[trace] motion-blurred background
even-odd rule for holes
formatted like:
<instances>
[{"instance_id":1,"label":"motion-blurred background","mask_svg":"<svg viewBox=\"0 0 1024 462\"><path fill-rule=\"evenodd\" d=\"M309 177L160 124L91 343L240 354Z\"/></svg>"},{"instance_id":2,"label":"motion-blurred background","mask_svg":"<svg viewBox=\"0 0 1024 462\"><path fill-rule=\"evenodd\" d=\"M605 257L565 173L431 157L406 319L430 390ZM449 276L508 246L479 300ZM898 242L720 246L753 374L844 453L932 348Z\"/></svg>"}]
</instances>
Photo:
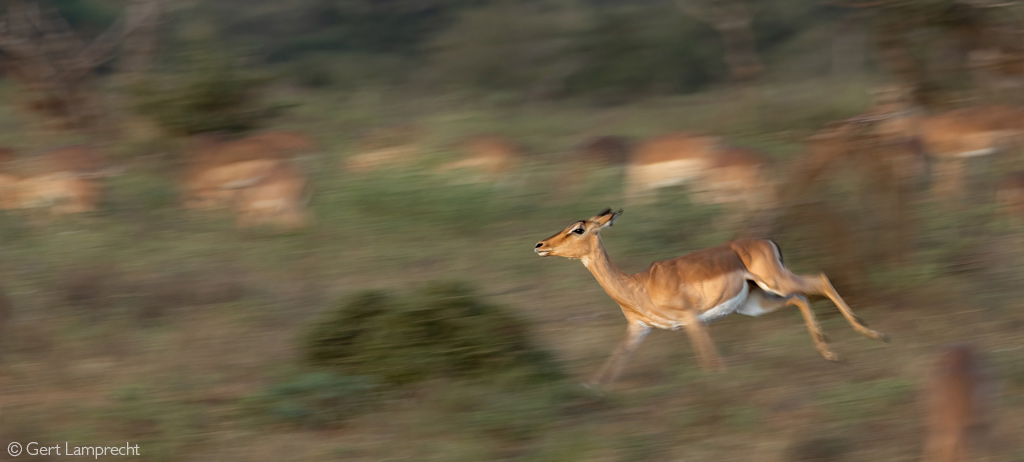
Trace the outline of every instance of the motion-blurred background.
<instances>
[{"instance_id":1,"label":"motion-blurred background","mask_svg":"<svg viewBox=\"0 0 1024 462\"><path fill-rule=\"evenodd\" d=\"M7 0L0 13L0 288L0 442L84 445L140 444L141 460L740 461L920 460L926 425L924 392L936 353L946 344L971 341L995 376L985 451L991 461L1024 461L1024 284L1024 6L1015 0L631 0ZM613 260L626 271L741 236L771 236L796 272L825 271L856 311L894 339L890 346L858 337L829 302L814 306L847 366L825 362L814 350L797 310L721 320L710 331L729 368L720 374L701 371L683 333L652 333L614 386L600 397L578 386L609 355L626 330L620 311L578 262L535 257L534 243L609 206L626 208L616 226L602 233Z\"/></svg>"}]
</instances>

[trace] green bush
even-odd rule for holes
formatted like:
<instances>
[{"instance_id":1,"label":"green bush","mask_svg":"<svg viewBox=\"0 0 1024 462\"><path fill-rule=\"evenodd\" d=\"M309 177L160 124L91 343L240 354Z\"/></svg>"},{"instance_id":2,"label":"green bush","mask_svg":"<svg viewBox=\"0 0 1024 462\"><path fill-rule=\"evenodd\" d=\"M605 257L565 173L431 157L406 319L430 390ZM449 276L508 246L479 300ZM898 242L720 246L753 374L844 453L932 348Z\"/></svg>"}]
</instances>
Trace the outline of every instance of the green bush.
<instances>
[{"instance_id":1,"label":"green bush","mask_svg":"<svg viewBox=\"0 0 1024 462\"><path fill-rule=\"evenodd\" d=\"M214 56L205 56L185 65L191 70L161 75L135 88L135 108L140 114L151 118L170 133L182 135L219 131L239 132L256 128L264 121L274 115L274 109L260 98L261 89L267 78L253 70L243 69L233 64L230 58L219 59Z\"/></svg>"},{"instance_id":2,"label":"green bush","mask_svg":"<svg viewBox=\"0 0 1024 462\"><path fill-rule=\"evenodd\" d=\"M552 380L561 377L560 370L548 352L537 348L529 338L527 324L506 309L484 302L465 286L457 283L437 283L429 286L408 297L400 297L377 291L361 292L350 298L313 325L303 339L305 357L314 365L331 367L341 373L377 377L390 384L413 383L436 377L486 377L498 379Z\"/></svg>"},{"instance_id":3,"label":"green bush","mask_svg":"<svg viewBox=\"0 0 1024 462\"><path fill-rule=\"evenodd\" d=\"M369 378L358 376L345 376L329 372L312 372L303 374L291 380L273 385L249 400L252 407L259 413L269 418L302 426L319 428L342 422L366 408L372 401L372 393L377 387L376 383Z\"/></svg>"}]
</instances>

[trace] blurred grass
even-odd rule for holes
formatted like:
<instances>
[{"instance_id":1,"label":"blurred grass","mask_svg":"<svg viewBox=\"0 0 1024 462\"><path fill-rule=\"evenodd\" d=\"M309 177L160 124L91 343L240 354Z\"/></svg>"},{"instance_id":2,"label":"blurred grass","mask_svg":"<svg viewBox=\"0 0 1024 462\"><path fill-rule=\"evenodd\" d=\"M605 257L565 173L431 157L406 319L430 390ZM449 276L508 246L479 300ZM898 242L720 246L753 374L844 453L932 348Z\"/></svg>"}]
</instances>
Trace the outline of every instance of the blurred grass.
<instances>
[{"instance_id":1,"label":"blurred grass","mask_svg":"<svg viewBox=\"0 0 1024 462\"><path fill-rule=\"evenodd\" d=\"M614 172L596 171L584 191L562 194L555 188L561 155L586 133L602 132L641 137L673 130L707 130L765 150L785 161L801 151L800 139L828 120L857 113L863 105L863 85L854 81L780 82L734 94L728 89L599 109L575 102L509 105L457 95L426 97L381 90L281 94L276 99L298 104L279 125L311 132L325 149L305 162L314 179L316 225L288 234L235 230L229 217L177 210L172 157L152 157L151 146L174 146L171 142L138 143L121 154L134 168L111 182L102 211L65 219L9 214L0 215L0 280L16 308L4 358L10 374L0 379L0 435L13 440L116 442L129 438L142 444L143 460L588 460L751 460L793 460L793 449L821 437L848 459L913 460L920 437L915 391L930 352L948 341L974 340L995 354L1005 380L1001 427L1007 434L1024 427L1019 329L1024 325L1019 274L1024 262L1019 229L989 221L990 209L916 208L924 223L915 237L921 259L904 269L871 264L880 302L853 308L895 340L891 347L863 340L825 302L814 305L837 350L851 359L847 367L827 363L818 356L795 309L760 318L730 318L712 326L713 338L731 366L723 375L699 372L684 334L656 331L641 347L613 395L600 399L583 395L573 384L596 370L622 336L625 326L618 309L578 263L535 257L531 246L569 223L610 206L623 206ZM524 319L540 348L551 350L570 378L556 383L505 389L437 377L402 392L365 398L340 375L314 375L300 366L299 335L341 296L369 288L403 293L438 278L463 281L479 288L479 296ZM362 130L413 120L425 127L425 160L454 156L449 144L467 134L494 131L520 140L535 153L526 169L529 187L494 184L453 185L417 170L359 176L338 170ZM677 187L651 205L631 207L603 237L611 255L624 270L637 271L653 261L722 242L734 233L718 222L719 208L694 206ZM783 246L789 266L805 272L828 266L833 249L812 240L814 234L786 228ZM0 141L17 146L40 146L42 137L29 129L0 132ZM347 425L323 426L333 412L345 414ZM0 122L18 124L0 110Z\"/></svg>"}]
</instances>

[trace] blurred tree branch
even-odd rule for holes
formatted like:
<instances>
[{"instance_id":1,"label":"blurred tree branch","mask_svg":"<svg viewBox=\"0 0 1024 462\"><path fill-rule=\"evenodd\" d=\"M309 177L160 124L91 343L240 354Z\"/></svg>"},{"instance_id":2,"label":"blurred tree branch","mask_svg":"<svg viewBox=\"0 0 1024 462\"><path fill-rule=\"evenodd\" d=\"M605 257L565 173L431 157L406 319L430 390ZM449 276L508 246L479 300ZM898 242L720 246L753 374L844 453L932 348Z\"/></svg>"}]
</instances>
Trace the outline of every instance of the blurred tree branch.
<instances>
[{"instance_id":1,"label":"blurred tree branch","mask_svg":"<svg viewBox=\"0 0 1024 462\"><path fill-rule=\"evenodd\" d=\"M131 37L135 42L127 49L134 50L132 67L139 68L141 56L148 53L151 47L138 45L154 42L159 5L157 0L133 0L109 28L90 41L83 40L57 10L43 1L10 0L6 14L0 20L0 51L4 52L6 64L11 76L25 87L30 95L29 110L41 113L62 128L89 128L100 114L97 97L89 90L90 79L99 67L115 57L115 51Z\"/></svg>"},{"instance_id":2,"label":"blurred tree branch","mask_svg":"<svg viewBox=\"0 0 1024 462\"><path fill-rule=\"evenodd\" d=\"M975 76L975 85L980 86L1003 85L990 82L1024 78L1016 64L1024 53L1024 23L1016 10L1021 5L1017 0L826 0L821 4L847 9L868 18L877 48L880 64L895 79L907 86L918 90L919 103L927 103L962 71L971 71Z\"/></svg>"}]
</instances>

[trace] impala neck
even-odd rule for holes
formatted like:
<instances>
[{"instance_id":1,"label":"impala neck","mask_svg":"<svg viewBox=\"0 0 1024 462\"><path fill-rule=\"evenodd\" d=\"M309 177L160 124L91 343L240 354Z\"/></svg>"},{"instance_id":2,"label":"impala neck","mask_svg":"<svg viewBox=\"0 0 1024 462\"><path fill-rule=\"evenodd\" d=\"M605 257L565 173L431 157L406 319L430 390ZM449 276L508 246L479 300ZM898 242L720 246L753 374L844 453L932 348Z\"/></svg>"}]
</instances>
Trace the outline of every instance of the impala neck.
<instances>
[{"instance_id":1,"label":"impala neck","mask_svg":"<svg viewBox=\"0 0 1024 462\"><path fill-rule=\"evenodd\" d=\"M633 302L636 296L635 278L631 275L625 273L618 269L611 261L598 235L596 247L587 255L581 258L584 265L594 276L603 289L615 300Z\"/></svg>"}]
</instances>

